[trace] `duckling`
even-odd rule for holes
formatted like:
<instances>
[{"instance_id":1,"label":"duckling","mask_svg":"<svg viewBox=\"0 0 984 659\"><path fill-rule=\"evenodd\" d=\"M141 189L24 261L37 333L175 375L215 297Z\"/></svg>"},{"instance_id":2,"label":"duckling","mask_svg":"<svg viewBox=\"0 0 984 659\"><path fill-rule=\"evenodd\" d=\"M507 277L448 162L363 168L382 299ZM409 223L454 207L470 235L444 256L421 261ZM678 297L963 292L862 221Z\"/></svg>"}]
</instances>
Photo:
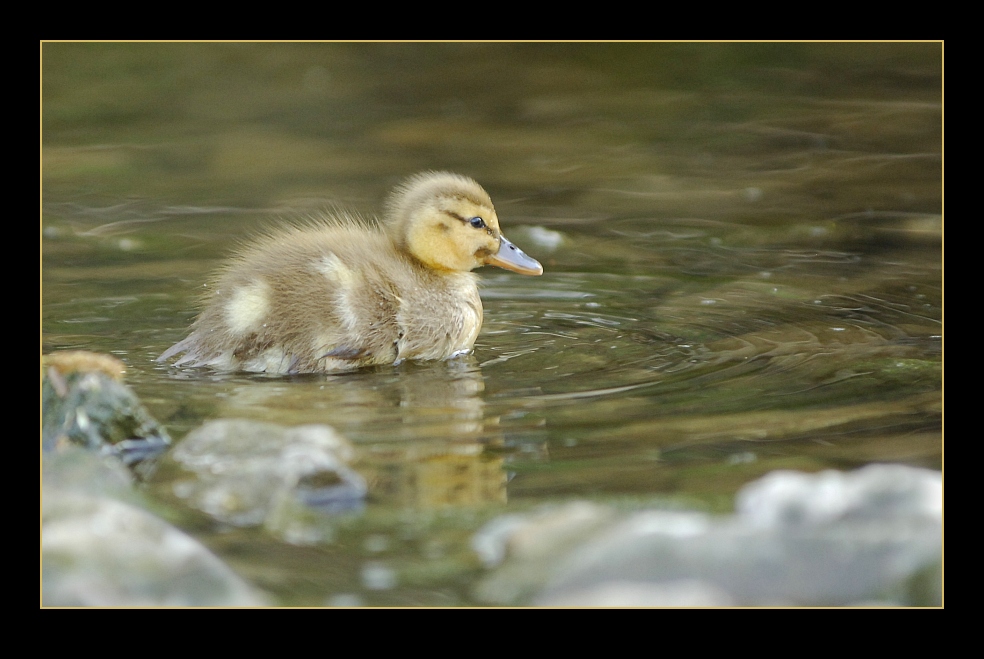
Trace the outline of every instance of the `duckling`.
<instances>
[{"instance_id":1,"label":"duckling","mask_svg":"<svg viewBox=\"0 0 984 659\"><path fill-rule=\"evenodd\" d=\"M369 223L332 215L303 226L294 225L270 232L236 254L221 270L188 337L163 352L158 362L180 355L173 365L280 374L338 372L408 360L440 360L471 352L484 318L474 268L491 264L525 275L542 275L542 266L501 235L498 218L488 193L473 179L447 172L426 172L407 179L390 194L382 222Z\"/></svg>"}]
</instances>

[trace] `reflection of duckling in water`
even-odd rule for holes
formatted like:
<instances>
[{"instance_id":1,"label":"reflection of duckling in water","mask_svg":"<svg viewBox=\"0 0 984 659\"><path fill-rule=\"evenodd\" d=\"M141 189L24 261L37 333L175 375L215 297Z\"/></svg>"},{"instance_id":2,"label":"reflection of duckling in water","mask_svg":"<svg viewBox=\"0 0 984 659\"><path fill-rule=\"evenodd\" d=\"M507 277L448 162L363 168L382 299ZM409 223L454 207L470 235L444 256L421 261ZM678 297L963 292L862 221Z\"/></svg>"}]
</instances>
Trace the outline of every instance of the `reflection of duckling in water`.
<instances>
[{"instance_id":1,"label":"reflection of duckling in water","mask_svg":"<svg viewBox=\"0 0 984 659\"><path fill-rule=\"evenodd\" d=\"M471 351L482 324L483 312L473 268L489 264L530 275L542 275L542 266L503 237L493 205L486 191L472 179L445 172L430 172L411 177L392 193L381 228L333 216L309 226L293 226L268 234L238 253L221 273L188 337L161 354L159 361L183 354L174 365L209 366L225 370L279 373L334 372L410 359L444 359Z\"/></svg>"}]
</instances>

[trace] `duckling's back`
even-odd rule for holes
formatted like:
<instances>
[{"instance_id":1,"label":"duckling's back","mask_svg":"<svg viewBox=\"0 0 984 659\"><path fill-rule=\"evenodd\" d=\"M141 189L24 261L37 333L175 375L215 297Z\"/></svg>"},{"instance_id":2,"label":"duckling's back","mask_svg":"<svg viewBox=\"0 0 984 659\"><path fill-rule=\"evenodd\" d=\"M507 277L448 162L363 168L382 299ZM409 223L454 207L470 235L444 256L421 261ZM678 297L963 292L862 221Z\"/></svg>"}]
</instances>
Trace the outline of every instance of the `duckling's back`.
<instances>
[{"instance_id":1,"label":"duckling's back","mask_svg":"<svg viewBox=\"0 0 984 659\"><path fill-rule=\"evenodd\" d=\"M482 308L475 275L470 272L440 272L424 266L396 247L388 234L374 226L330 221L319 225L291 227L269 234L239 253L223 270L205 298L203 310L188 337L165 352L160 361L184 353L174 365L211 366L220 369L275 373L334 372L409 359L440 359L471 351L482 322Z\"/></svg>"}]
</instances>

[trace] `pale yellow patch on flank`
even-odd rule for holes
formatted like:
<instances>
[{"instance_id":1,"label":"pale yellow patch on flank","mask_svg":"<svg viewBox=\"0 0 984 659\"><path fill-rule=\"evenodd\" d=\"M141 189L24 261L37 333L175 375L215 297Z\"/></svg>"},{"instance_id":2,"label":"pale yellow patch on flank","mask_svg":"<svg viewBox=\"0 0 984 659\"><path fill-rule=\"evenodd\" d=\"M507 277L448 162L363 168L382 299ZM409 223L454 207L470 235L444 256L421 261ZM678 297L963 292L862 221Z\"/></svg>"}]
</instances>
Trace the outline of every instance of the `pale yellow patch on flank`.
<instances>
[{"instance_id":1,"label":"pale yellow patch on flank","mask_svg":"<svg viewBox=\"0 0 984 659\"><path fill-rule=\"evenodd\" d=\"M334 254L328 254L315 263L315 269L338 286L346 289L351 288L356 284L357 274L349 268Z\"/></svg>"},{"instance_id":2,"label":"pale yellow patch on flank","mask_svg":"<svg viewBox=\"0 0 984 659\"><path fill-rule=\"evenodd\" d=\"M267 285L263 282L258 281L251 284L237 289L227 303L225 309L226 321L230 330L235 333L244 334L256 331L260 328L267 317L270 306L270 297Z\"/></svg>"},{"instance_id":3,"label":"pale yellow patch on flank","mask_svg":"<svg viewBox=\"0 0 984 659\"><path fill-rule=\"evenodd\" d=\"M355 331L360 325L360 319L355 310L357 301L356 290L360 281L359 273L345 265L335 254L328 254L320 259L315 265L316 270L322 274L335 286L336 306L340 323L346 331Z\"/></svg>"}]
</instances>

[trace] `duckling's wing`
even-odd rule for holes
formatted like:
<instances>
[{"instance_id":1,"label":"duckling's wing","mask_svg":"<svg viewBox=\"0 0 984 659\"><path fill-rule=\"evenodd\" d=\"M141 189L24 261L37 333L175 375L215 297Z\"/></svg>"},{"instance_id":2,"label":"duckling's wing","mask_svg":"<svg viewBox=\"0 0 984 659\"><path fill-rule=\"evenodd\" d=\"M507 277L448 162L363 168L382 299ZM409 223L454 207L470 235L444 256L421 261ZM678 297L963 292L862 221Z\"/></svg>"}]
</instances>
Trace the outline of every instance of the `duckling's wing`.
<instances>
[{"instance_id":1,"label":"duckling's wing","mask_svg":"<svg viewBox=\"0 0 984 659\"><path fill-rule=\"evenodd\" d=\"M202 347L198 336L193 333L183 340L175 344L159 356L156 360L158 362L164 362L178 355L183 355L171 364L174 367L195 367L212 366L216 364L216 360L210 358L201 352Z\"/></svg>"},{"instance_id":2,"label":"duckling's wing","mask_svg":"<svg viewBox=\"0 0 984 659\"><path fill-rule=\"evenodd\" d=\"M177 366L197 359L197 357L193 352L194 345L193 336L190 336L175 344L169 348L156 359L157 362L163 362L173 357L182 353L189 353L173 365Z\"/></svg>"}]
</instances>

